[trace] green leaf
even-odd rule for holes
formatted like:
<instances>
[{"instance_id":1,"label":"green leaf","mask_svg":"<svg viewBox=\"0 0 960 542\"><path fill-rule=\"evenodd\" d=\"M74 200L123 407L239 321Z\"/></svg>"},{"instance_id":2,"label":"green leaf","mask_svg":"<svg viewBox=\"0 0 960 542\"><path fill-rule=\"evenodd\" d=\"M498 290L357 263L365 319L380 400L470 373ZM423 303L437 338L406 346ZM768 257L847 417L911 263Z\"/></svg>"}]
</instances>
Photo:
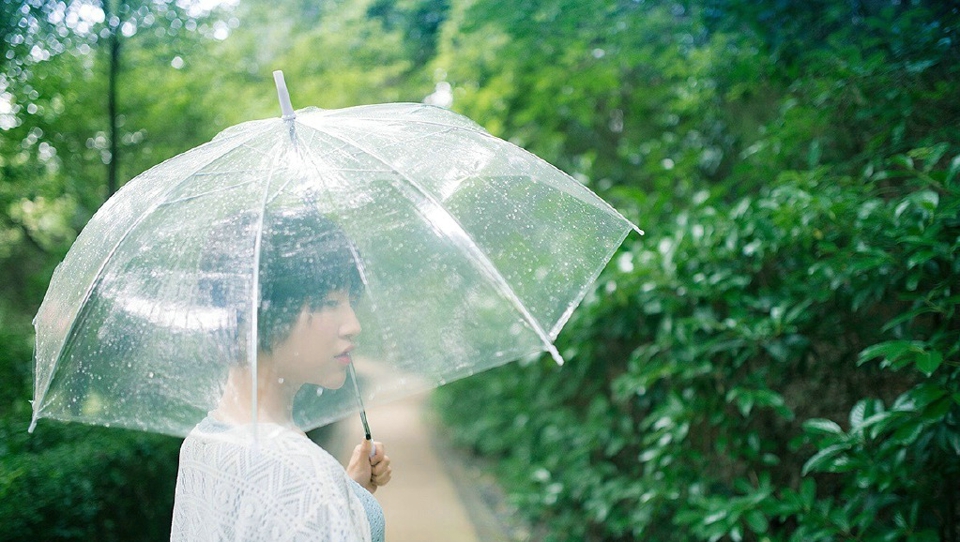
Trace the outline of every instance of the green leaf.
<instances>
[{"instance_id":1,"label":"green leaf","mask_svg":"<svg viewBox=\"0 0 960 542\"><path fill-rule=\"evenodd\" d=\"M916 386L907 392L917 408L922 408L929 404L942 398L949 393L940 384L932 383L924 383Z\"/></svg>"},{"instance_id":2,"label":"green leaf","mask_svg":"<svg viewBox=\"0 0 960 542\"><path fill-rule=\"evenodd\" d=\"M910 256L907 260L907 268L910 269L924 264L937 256L938 252L934 250L925 249L927 250L921 250Z\"/></svg>"},{"instance_id":3,"label":"green leaf","mask_svg":"<svg viewBox=\"0 0 960 542\"><path fill-rule=\"evenodd\" d=\"M928 351L917 355L915 363L918 369L929 377L943 362L943 357L941 353L937 351Z\"/></svg>"},{"instance_id":4,"label":"green leaf","mask_svg":"<svg viewBox=\"0 0 960 542\"><path fill-rule=\"evenodd\" d=\"M929 190L925 190L915 194L914 197L919 206L931 212L935 210L939 204L939 195L935 192Z\"/></svg>"},{"instance_id":5,"label":"green leaf","mask_svg":"<svg viewBox=\"0 0 960 542\"><path fill-rule=\"evenodd\" d=\"M849 444L835 444L821 450L807 461L802 468L802 475L806 476L809 472L818 471L828 471L832 470L840 454L849 448Z\"/></svg>"},{"instance_id":6,"label":"green leaf","mask_svg":"<svg viewBox=\"0 0 960 542\"><path fill-rule=\"evenodd\" d=\"M952 182L957 176L958 172L960 172L960 155L956 155L951 161L948 167L945 182L948 183Z\"/></svg>"},{"instance_id":7,"label":"green leaf","mask_svg":"<svg viewBox=\"0 0 960 542\"><path fill-rule=\"evenodd\" d=\"M865 431L869 428L869 438L875 438L884 431L886 430L887 426L895 420L896 413L891 411L885 411L874 414L865 419L860 428Z\"/></svg>"},{"instance_id":8,"label":"green leaf","mask_svg":"<svg viewBox=\"0 0 960 542\"><path fill-rule=\"evenodd\" d=\"M816 497L816 484L814 480L810 479L805 479L801 484L800 493L803 503L809 508L813 507Z\"/></svg>"},{"instance_id":9,"label":"green leaf","mask_svg":"<svg viewBox=\"0 0 960 542\"><path fill-rule=\"evenodd\" d=\"M883 419L886 415L883 402L878 399L865 398L857 402L851 410L850 419L851 431L861 430Z\"/></svg>"},{"instance_id":10,"label":"green leaf","mask_svg":"<svg viewBox=\"0 0 960 542\"><path fill-rule=\"evenodd\" d=\"M919 316L931 312L930 308L926 306L921 306L921 307L908 311L903 312L886 323L881 330L885 331L889 331L902 324L907 323ZM858 364L862 364L866 360L861 357L861 358Z\"/></svg>"},{"instance_id":11,"label":"green leaf","mask_svg":"<svg viewBox=\"0 0 960 542\"><path fill-rule=\"evenodd\" d=\"M851 430L859 429L859 427L863 422L867 415L866 413L870 399L862 399L856 403L850 412L849 420L850 422Z\"/></svg>"},{"instance_id":12,"label":"green leaf","mask_svg":"<svg viewBox=\"0 0 960 542\"><path fill-rule=\"evenodd\" d=\"M911 420L896 430L892 436L892 441L902 446L908 446L914 443L927 426L919 420Z\"/></svg>"},{"instance_id":13,"label":"green leaf","mask_svg":"<svg viewBox=\"0 0 960 542\"><path fill-rule=\"evenodd\" d=\"M943 420L944 416L952 409L952 400L948 397L944 397L939 400L928 405L923 409L922 416L925 421L936 423L942 423L946 420Z\"/></svg>"},{"instance_id":14,"label":"green leaf","mask_svg":"<svg viewBox=\"0 0 960 542\"><path fill-rule=\"evenodd\" d=\"M746 514L745 521L752 531L758 534L763 534L769 529L769 523L767 517L760 510L752 510Z\"/></svg>"},{"instance_id":15,"label":"green leaf","mask_svg":"<svg viewBox=\"0 0 960 542\"><path fill-rule=\"evenodd\" d=\"M837 423L827 419L818 418L808 420L803 423L803 428L810 433L815 433L837 435L843 434L843 430Z\"/></svg>"},{"instance_id":16,"label":"green leaf","mask_svg":"<svg viewBox=\"0 0 960 542\"><path fill-rule=\"evenodd\" d=\"M950 146L945 143L941 143L927 147L923 147L911 150L908 154L912 157L924 161L923 171L928 172L938 163ZM907 67L908 71L912 71L918 67L921 71L928 68L933 65L926 61L912 63Z\"/></svg>"},{"instance_id":17,"label":"green leaf","mask_svg":"<svg viewBox=\"0 0 960 542\"><path fill-rule=\"evenodd\" d=\"M898 362L911 353L918 353L923 352L923 343L918 341L894 340L876 344L866 348L859 355L858 365L875 358L882 358L888 363L897 367Z\"/></svg>"},{"instance_id":18,"label":"green leaf","mask_svg":"<svg viewBox=\"0 0 960 542\"><path fill-rule=\"evenodd\" d=\"M955 454L960 455L960 433L953 432L946 435L946 440Z\"/></svg>"}]
</instances>

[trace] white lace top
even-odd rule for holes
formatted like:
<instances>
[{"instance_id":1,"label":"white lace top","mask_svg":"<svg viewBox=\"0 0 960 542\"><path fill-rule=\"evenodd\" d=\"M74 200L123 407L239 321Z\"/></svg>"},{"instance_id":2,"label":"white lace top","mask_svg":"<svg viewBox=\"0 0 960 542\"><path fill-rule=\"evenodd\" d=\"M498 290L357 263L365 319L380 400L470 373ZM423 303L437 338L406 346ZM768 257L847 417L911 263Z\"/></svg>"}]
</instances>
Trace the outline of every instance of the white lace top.
<instances>
[{"instance_id":1,"label":"white lace top","mask_svg":"<svg viewBox=\"0 0 960 542\"><path fill-rule=\"evenodd\" d=\"M254 426L229 426L207 417L182 443L170 541L177 542L237 541L327 541L336 542L371 541L371 530L365 505L370 508L371 502L362 503L355 492L356 486L336 460L301 433L275 424L258 424L256 442L252 433ZM382 512L371 495L370 500L380 514L378 535L382 538Z\"/></svg>"}]
</instances>

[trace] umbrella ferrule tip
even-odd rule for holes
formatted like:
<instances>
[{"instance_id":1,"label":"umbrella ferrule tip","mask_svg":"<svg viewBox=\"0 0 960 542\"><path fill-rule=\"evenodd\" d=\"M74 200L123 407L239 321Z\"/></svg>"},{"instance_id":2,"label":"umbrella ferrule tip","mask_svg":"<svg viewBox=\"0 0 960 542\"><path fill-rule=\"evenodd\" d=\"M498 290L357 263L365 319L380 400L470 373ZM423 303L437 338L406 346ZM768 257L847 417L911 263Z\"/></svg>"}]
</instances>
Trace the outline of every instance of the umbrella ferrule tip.
<instances>
[{"instance_id":1,"label":"umbrella ferrule tip","mask_svg":"<svg viewBox=\"0 0 960 542\"><path fill-rule=\"evenodd\" d=\"M293 109L288 90L286 86L282 70L276 70L273 73L275 83L281 108L283 120L291 120L296 118L296 115Z\"/></svg>"}]
</instances>

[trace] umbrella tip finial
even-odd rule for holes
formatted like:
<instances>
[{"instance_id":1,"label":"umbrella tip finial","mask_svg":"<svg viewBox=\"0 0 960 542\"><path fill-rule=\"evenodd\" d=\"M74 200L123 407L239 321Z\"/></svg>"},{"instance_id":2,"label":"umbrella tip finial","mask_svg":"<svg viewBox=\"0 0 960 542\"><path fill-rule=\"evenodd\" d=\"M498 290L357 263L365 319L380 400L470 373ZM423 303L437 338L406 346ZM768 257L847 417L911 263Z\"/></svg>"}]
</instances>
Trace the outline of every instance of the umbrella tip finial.
<instances>
[{"instance_id":1,"label":"umbrella tip finial","mask_svg":"<svg viewBox=\"0 0 960 542\"><path fill-rule=\"evenodd\" d=\"M282 119L287 120L294 119L296 115L293 109L283 75L282 70L275 70L273 74L277 90L282 112Z\"/></svg>"}]
</instances>

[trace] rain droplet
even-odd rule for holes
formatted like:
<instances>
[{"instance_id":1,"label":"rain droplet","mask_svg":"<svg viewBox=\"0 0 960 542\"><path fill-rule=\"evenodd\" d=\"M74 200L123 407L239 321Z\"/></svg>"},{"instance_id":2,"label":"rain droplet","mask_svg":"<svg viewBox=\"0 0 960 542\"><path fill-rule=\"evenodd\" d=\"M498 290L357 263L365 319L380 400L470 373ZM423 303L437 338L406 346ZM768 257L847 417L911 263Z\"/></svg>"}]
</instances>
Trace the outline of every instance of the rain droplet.
<instances>
[{"instance_id":1,"label":"rain droplet","mask_svg":"<svg viewBox=\"0 0 960 542\"><path fill-rule=\"evenodd\" d=\"M150 371L152 372L148 372L148 377L150 378L154 378L154 372Z\"/></svg>"},{"instance_id":2,"label":"rain droplet","mask_svg":"<svg viewBox=\"0 0 960 542\"><path fill-rule=\"evenodd\" d=\"M318 387L316 391L316 393L318 397L322 395L324 390L324 388L320 387Z\"/></svg>"},{"instance_id":3,"label":"rain droplet","mask_svg":"<svg viewBox=\"0 0 960 542\"><path fill-rule=\"evenodd\" d=\"M281 377L277 379L279 384L283 384L285 380L283 379L285 378Z\"/></svg>"}]
</instances>

